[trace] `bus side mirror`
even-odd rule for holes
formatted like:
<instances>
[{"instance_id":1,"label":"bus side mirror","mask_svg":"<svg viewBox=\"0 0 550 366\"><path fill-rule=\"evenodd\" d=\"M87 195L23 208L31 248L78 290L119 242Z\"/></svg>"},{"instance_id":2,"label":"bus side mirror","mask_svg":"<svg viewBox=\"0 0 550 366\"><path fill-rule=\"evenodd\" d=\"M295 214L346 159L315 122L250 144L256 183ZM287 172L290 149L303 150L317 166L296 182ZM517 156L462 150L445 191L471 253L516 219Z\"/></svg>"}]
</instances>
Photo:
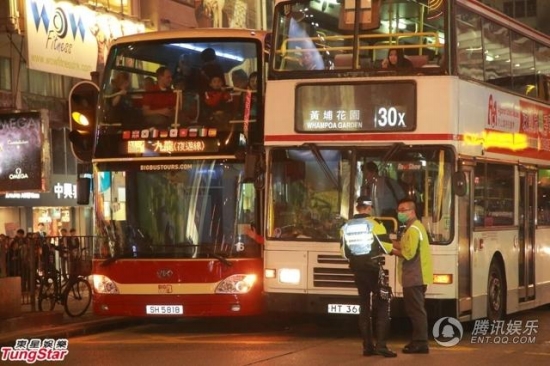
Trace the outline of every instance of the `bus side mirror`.
<instances>
[{"instance_id":1,"label":"bus side mirror","mask_svg":"<svg viewBox=\"0 0 550 366\"><path fill-rule=\"evenodd\" d=\"M454 192L457 196L462 197L468 192L467 181L466 173L463 171L458 171L453 174L452 180L453 190Z\"/></svg>"},{"instance_id":2,"label":"bus side mirror","mask_svg":"<svg viewBox=\"0 0 550 366\"><path fill-rule=\"evenodd\" d=\"M263 186L265 179L264 175L265 171L265 165L263 161L263 153L256 151L248 151L245 156L244 177L244 182L253 182L256 189L261 190Z\"/></svg>"}]
</instances>

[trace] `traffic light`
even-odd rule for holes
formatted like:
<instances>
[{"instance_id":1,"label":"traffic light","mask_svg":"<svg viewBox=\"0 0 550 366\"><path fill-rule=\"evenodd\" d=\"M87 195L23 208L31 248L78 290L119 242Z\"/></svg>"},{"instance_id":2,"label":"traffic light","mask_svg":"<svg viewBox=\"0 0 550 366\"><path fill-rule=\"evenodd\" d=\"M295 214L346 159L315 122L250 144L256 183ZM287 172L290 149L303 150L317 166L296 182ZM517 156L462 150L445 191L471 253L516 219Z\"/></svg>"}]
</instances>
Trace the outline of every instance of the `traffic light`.
<instances>
[{"instance_id":1,"label":"traffic light","mask_svg":"<svg viewBox=\"0 0 550 366\"><path fill-rule=\"evenodd\" d=\"M69 94L69 114L70 126L69 139L71 142L73 153L80 162L91 162L94 148L95 138L96 113L99 90L97 85L90 81L81 81L73 86Z\"/></svg>"}]
</instances>

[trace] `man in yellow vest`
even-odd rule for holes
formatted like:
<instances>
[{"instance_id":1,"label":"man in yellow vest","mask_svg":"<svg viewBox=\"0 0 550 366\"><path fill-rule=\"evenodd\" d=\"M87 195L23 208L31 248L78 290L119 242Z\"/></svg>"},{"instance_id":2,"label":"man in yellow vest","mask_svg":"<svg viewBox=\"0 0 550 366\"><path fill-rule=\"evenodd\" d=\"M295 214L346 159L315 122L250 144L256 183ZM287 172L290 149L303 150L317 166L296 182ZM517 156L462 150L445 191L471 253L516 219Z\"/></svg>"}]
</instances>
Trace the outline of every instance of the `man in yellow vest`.
<instances>
[{"instance_id":1,"label":"man in yellow vest","mask_svg":"<svg viewBox=\"0 0 550 366\"><path fill-rule=\"evenodd\" d=\"M394 247L391 254L399 256L398 265L398 277L403 288L403 298L405 310L412 323L412 341L403 348L403 353L425 354L429 353L428 340L428 326L427 313L425 307L425 293L428 285L433 283L433 267L428 235L425 228L415 214L415 202L408 198L400 200L397 210L398 221L406 226L400 241L394 241Z\"/></svg>"}]
</instances>

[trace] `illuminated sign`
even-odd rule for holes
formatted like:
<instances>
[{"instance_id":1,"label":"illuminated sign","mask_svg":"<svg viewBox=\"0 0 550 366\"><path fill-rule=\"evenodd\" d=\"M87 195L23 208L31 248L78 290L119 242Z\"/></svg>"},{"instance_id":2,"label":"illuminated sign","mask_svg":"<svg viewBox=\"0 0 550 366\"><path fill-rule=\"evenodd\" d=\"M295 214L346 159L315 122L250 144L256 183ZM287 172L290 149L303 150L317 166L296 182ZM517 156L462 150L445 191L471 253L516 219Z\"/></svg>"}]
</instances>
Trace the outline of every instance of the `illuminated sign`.
<instances>
[{"instance_id":1,"label":"illuminated sign","mask_svg":"<svg viewBox=\"0 0 550 366\"><path fill-rule=\"evenodd\" d=\"M43 146L42 123L39 112L22 112L18 113L10 113L0 114L0 192L35 191L40 191L44 190L42 178L42 152Z\"/></svg>"},{"instance_id":2,"label":"illuminated sign","mask_svg":"<svg viewBox=\"0 0 550 366\"><path fill-rule=\"evenodd\" d=\"M63 183L57 182L53 187L53 198L56 200L77 199L77 189L75 184L65 182ZM41 199L41 194L34 192L10 192L5 194L5 199L21 199L25 200L30 199L38 200Z\"/></svg>"},{"instance_id":3,"label":"illuminated sign","mask_svg":"<svg viewBox=\"0 0 550 366\"><path fill-rule=\"evenodd\" d=\"M157 128L137 130L122 130L122 139L127 140L145 139L154 138L159 138L163 139L168 138L184 138L189 137L193 138L198 137L216 137L218 133L217 128L197 127L186 128L156 129Z\"/></svg>"},{"instance_id":4,"label":"illuminated sign","mask_svg":"<svg viewBox=\"0 0 550 366\"><path fill-rule=\"evenodd\" d=\"M113 13L97 12L86 6L74 4L68 1L40 0L29 0L24 2L26 13L26 37L29 55L28 60L30 69L65 75L83 79L90 79L90 71L96 71L101 72L105 64L109 45L116 38L126 35L145 32L144 24L120 17Z\"/></svg>"},{"instance_id":5,"label":"illuminated sign","mask_svg":"<svg viewBox=\"0 0 550 366\"><path fill-rule=\"evenodd\" d=\"M136 140L127 141L125 150L127 154L136 155L134 154L151 156L165 154L189 153L212 152L217 152L219 143L217 139L206 139L202 140L196 139L191 140L156 140L152 141Z\"/></svg>"},{"instance_id":6,"label":"illuminated sign","mask_svg":"<svg viewBox=\"0 0 550 366\"><path fill-rule=\"evenodd\" d=\"M481 145L485 148L501 148L510 149L514 151L526 149L530 144L534 144L534 148L538 148L537 140L531 141L528 136L522 133L511 133L495 131L484 131L481 134L469 133L464 134L464 143L471 145Z\"/></svg>"},{"instance_id":7,"label":"illuminated sign","mask_svg":"<svg viewBox=\"0 0 550 366\"><path fill-rule=\"evenodd\" d=\"M417 171L422 170L422 164L420 163L411 162L409 163L403 163L401 162L397 164L397 170L402 171Z\"/></svg>"},{"instance_id":8,"label":"illuminated sign","mask_svg":"<svg viewBox=\"0 0 550 366\"><path fill-rule=\"evenodd\" d=\"M296 95L296 104L295 127L296 131L312 133L361 132L397 132L414 131L416 127L416 83L412 81L394 81L390 82L376 82L356 84L305 84L297 86Z\"/></svg>"}]
</instances>

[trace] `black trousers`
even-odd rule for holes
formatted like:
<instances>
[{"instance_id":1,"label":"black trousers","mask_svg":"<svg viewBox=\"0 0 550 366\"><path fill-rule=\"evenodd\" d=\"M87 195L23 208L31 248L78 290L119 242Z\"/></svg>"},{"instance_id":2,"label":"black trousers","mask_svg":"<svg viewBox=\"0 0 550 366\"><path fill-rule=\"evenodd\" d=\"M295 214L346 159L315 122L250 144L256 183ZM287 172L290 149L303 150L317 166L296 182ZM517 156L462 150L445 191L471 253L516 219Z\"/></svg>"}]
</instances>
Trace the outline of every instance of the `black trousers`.
<instances>
[{"instance_id":1,"label":"black trousers","mask_svg":"<svg viewBox=\"0 0 550 366\"><path fill-rule=\"evenodd\" d=\"M423 346L428 346L428 324L427 313L425 307L425 294L427 287L426 285L407 287L403 288L403 298L405 310L412 324L412 344Z\"/></svg>"},{"instance_id":2,"label":"black trousers","mask_svg":"<svg viewBox=\"0 0 550 366\"><path fill-rule=\"evenodd\" d=\"M365 270L361 271L354 271L354 276L360 299L360 305L359 326L363 340L363 350L375 349L374 342L372 320L372 314L375 313L376 327L376 348L385 348L389 333L390 320L389 307L389 301L380 299L378 295L378 271L372 271Z\"/></svg>"}]
</instances>

